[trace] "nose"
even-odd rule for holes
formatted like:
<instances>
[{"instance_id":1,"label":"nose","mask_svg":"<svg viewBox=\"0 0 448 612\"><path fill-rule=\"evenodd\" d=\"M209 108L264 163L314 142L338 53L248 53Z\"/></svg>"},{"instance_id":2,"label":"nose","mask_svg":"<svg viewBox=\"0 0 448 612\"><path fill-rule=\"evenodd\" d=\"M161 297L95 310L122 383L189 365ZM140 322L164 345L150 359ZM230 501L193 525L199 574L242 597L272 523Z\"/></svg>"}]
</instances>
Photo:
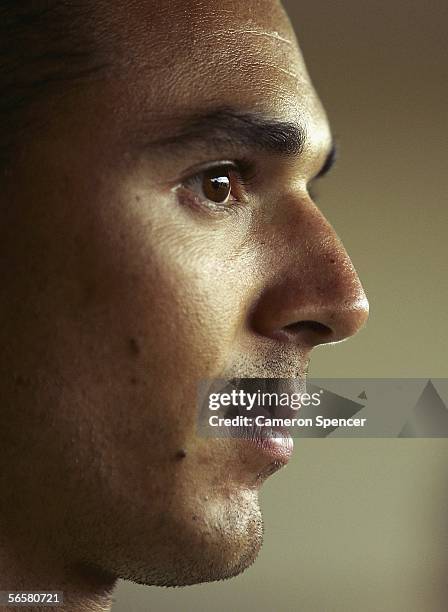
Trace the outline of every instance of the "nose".
<instances>
[{"instance_id":1,"label":"nose","mask_svg":"<svg viewBox=\"0 0 448 612\"><path fill-rule=\"evenodd\" d=\"M302 347L311 347L321 344L338 342L355 334L365 323L368 317L368 301L359 278L349 257L335 231L315 205L310 201L295 207L295 214L283 214L282 219L266 224L262 241L267 274L262 288L251 311L251 327L259 334L284 342L293 343Z\"/></svg>"}]
</instances>

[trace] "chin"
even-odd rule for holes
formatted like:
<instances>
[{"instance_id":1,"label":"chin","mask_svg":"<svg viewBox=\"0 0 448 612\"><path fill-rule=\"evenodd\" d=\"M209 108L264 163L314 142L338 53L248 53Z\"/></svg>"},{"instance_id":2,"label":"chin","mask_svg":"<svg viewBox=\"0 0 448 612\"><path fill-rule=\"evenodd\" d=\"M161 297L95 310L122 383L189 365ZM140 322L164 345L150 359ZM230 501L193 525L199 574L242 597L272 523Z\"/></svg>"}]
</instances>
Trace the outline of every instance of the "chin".
<instances>
[{"instance_id":1,"label":"chin","mask_svg":"<svg viewBox=\"0 0 448 612\"><path fill-rule=\"evenodd\" d=\"M159 533L157 549L149 544L145 550L133 550L131 558L114 572L117 577L144 585L177 587L228 579L238 575L253 564L259 553L263 540L263 523L258 501L254 499L251 504L242 505L236 504L222 506L218 502L202 509L203 513L193 514L194 520L187 520L184 514L182 521L177 520L163 534ZM151 551L151 559L148 559L148 551Z\"/></svg>"},{"instance_id":2,"label":"chin","mask_svg":"<svg viewBox=\"0 0 448 612\"><path fill-rule=\"evenodd\" d=\"M198 552L196 559L191 558L187 566L179 567L170 581L165 582L165 586L183 586L225 580L239 575L254 563L260 551L263 541L263 524L260 516L250 524L248 531L243 539L238 540L234 538L229 542L222 541L216 546L203 546Z\"/></svg>"}]
</instances>

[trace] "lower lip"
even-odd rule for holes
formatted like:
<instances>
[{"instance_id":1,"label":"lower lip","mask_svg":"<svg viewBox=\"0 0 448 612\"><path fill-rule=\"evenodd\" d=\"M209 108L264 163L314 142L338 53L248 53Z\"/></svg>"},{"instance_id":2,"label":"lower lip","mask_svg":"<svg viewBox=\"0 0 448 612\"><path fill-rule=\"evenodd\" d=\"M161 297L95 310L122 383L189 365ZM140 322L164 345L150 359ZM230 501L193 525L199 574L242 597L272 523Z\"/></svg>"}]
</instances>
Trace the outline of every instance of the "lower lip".
<instances>
[{"instance_id":1,"label":"lower lip","mask_svg":"<svg viewBox=\"0 0 448 612\"><path fill-rule=\"evenodd\" d=\"M261 427L250 428L238 427L233 432L233 437L243 439L258 450L272 461L280 465L288 463L293 453L293 440L289 432L286 428L277 428L273 429Z\"/></svg>"}]
</instances>

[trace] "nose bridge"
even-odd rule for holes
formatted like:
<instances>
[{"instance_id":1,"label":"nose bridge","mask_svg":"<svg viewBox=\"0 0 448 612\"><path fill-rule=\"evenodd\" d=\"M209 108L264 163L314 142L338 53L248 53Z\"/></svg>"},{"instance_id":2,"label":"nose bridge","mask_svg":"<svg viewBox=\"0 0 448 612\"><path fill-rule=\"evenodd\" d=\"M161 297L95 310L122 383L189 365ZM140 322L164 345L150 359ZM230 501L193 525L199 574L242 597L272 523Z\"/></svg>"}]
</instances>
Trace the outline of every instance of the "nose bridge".
<instances>
[{"instance_id":1,"label":"nose bridge","mask_svg":"<svg viewBox=\"0 0 448 612\"><path fill-rule=\"evenodd\" d=\"M259 306L264 302L264 314L260 318L267 333L268 327L275 336L279 330L287 330L297 336L299 342L304 336L303 329L307 328L307 341L312 337L312 344L338 341L356 333L367 319L368 303L358 275L341 241L333 228L313 203L310 201L289 213L281 212L268 231L270 237L272 281L267 283L264 294L260 299Z\"/></svg>"}]
</instances>

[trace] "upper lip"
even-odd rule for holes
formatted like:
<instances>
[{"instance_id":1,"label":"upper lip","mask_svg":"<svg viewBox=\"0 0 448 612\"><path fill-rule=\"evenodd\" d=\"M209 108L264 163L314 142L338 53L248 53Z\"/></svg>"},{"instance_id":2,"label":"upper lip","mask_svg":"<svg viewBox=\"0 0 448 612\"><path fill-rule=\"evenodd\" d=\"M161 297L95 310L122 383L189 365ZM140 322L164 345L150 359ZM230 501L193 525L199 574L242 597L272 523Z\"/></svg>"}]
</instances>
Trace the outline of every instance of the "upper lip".
<instances>
[{"instance_id":1,"label":"upper lip","mask_svg":"<svg viewBox=\"0 0 448 612\"><path fill-rule=\"evenodd\" d=\"M305 379L295 378L291 379L275 378L259 378L247 379L243 378L235 379L230 379L221 392L242 389L249 391L255 392L259 390L266 393L275 393L279 396L282 392L290 395L295 392L304 392L306 383ZM256 413L262 415L276 417L287 416L289 409L282 409L282 406L268 407L256 406ZM230 417L244 415L248 414L243 406L235 406L231 405L225 411L224 417Z\"/></svg>"}]
</instances>

